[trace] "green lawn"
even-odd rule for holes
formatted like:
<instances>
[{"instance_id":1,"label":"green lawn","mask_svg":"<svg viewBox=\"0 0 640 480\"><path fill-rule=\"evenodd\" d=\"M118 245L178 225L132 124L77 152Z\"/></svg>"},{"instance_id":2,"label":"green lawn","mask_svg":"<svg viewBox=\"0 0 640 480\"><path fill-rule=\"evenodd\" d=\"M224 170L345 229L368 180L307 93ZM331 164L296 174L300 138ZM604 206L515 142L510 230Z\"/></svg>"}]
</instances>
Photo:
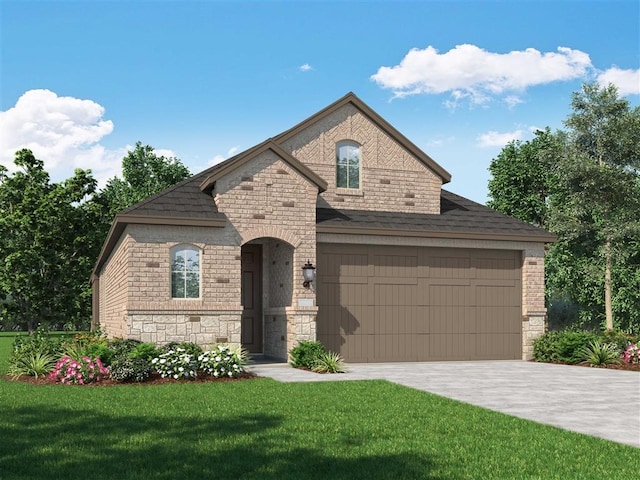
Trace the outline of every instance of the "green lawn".
<instances>
[{"instance_id":1,"label":"green lawn","mask_svg":"<svg viewBox=\"0 0 640 480\"><path fill-rule=\"evenodd\" d=\"M382 381L281 384L268 378L246 381L219 383L189 383L149 386L131 385L110 387L34 386L17 382L0 381L0 479L185 479L232 478L273 480L288 479L619 479L637 478L640 467L640 449L524 421Z\"/></svg>"}]
</instances>

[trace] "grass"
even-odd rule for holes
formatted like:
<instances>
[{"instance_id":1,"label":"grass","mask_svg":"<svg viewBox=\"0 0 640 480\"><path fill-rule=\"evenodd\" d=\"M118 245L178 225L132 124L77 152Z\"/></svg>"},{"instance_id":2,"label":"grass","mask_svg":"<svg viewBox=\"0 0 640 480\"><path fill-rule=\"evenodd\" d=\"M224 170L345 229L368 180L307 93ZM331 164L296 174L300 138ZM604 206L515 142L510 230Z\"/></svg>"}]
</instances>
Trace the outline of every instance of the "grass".
<instances>
[{"instance_id":1,"label":"grass","mask_svg":"<svg viewBox=\"0 0 640 480\"><path fill-rule=\"evenodd\" d=\"M0 479L149 479L154 480L220 478L277 480L282 479L550 479L635 478L640 468L640 449L529 422L382 381L282 384L266 378L247 381L219 383L189 383L147 386L125 385L112 387L38 386L16 382L0 382Z\"/></svg>"}]
</instances>

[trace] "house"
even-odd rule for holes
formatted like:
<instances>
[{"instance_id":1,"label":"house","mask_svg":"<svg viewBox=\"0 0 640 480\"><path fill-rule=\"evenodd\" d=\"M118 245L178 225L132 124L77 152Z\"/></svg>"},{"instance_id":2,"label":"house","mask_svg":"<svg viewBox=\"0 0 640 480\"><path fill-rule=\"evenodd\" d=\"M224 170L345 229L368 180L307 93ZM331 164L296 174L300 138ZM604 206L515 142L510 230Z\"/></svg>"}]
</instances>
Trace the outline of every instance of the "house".
<instances>
[{"instance_id":1,"label":"house","mask_svg":"<svg viewBox=\"0 0 640 480\"><path fill-rule=\"evenodd\" d=\"M317 339L350 362L504 359L531 358L533 340L544 332L544 244L555 239L550 233L509 217L442 189L451 175L351 92L298 125L125 210L117 215L93 271L94 319L110 337L134 338L161 344L172 341L190 341L205 345L221 342L241 344L250 351L283 360L298 341ZM315 277L305 283L303 267L316 266Z\"/></svg>"}]
</instances>

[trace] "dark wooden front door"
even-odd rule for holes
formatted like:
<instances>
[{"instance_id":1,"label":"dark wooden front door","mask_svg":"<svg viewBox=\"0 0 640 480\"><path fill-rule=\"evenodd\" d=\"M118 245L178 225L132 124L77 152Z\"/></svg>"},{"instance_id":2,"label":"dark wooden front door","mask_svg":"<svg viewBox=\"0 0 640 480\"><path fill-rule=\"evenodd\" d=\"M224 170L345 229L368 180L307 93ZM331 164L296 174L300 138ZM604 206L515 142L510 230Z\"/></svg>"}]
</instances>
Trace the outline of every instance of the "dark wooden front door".
<instances>
[{"instance_id":1,"label":"dark wooden front door","mask_svg":"<svg viewBox=\"0 0 640 480\"><path fill-rule=\"evenodd\" d=\"M242 282L241 289L242 289L241 296L243 308L242 321L241 340L242 346L252 353L262 353L263 349L262 336L262 245L244 245L242 249L241 263L242 273L241 278Z\"/></svg>"}]
</instances>

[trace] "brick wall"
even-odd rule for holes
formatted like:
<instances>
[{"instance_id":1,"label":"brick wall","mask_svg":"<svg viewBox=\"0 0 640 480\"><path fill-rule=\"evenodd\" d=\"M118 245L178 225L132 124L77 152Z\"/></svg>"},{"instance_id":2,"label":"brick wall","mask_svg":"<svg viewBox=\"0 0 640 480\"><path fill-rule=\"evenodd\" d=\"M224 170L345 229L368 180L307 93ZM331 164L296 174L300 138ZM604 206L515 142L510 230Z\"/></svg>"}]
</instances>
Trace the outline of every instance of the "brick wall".
<instances>
[{"instance_id":1,"label":"brick wall","mask_svg":"<svg viewBox=\"0 0 640 480\"><path fill-rule=\"evenodd\" d=\"M287 141L281 146L328 182L328 190L321 195L317 206L343 209L377 210L424 213L440 213L440 197L441 179L392 139L352 105L346 105L332 114L322 119ZM357 190L337 189L336 184L336 143L342 140L352 140L361 145L361 188Z\"/></svg>"},{"instance_id":2,"label":"brick wall","mask_svg":"<svg viewBox=\"0 0 640 480\"><path fill-rule=\"evenodd\" d=\"M108 261L103 267L100 273L99 304L99 319L102 330L112 338L126 338L126 319L128 278L129 274L129 256L131 239L125 232L118 241Z\"/></svg>"}]
</instances>

